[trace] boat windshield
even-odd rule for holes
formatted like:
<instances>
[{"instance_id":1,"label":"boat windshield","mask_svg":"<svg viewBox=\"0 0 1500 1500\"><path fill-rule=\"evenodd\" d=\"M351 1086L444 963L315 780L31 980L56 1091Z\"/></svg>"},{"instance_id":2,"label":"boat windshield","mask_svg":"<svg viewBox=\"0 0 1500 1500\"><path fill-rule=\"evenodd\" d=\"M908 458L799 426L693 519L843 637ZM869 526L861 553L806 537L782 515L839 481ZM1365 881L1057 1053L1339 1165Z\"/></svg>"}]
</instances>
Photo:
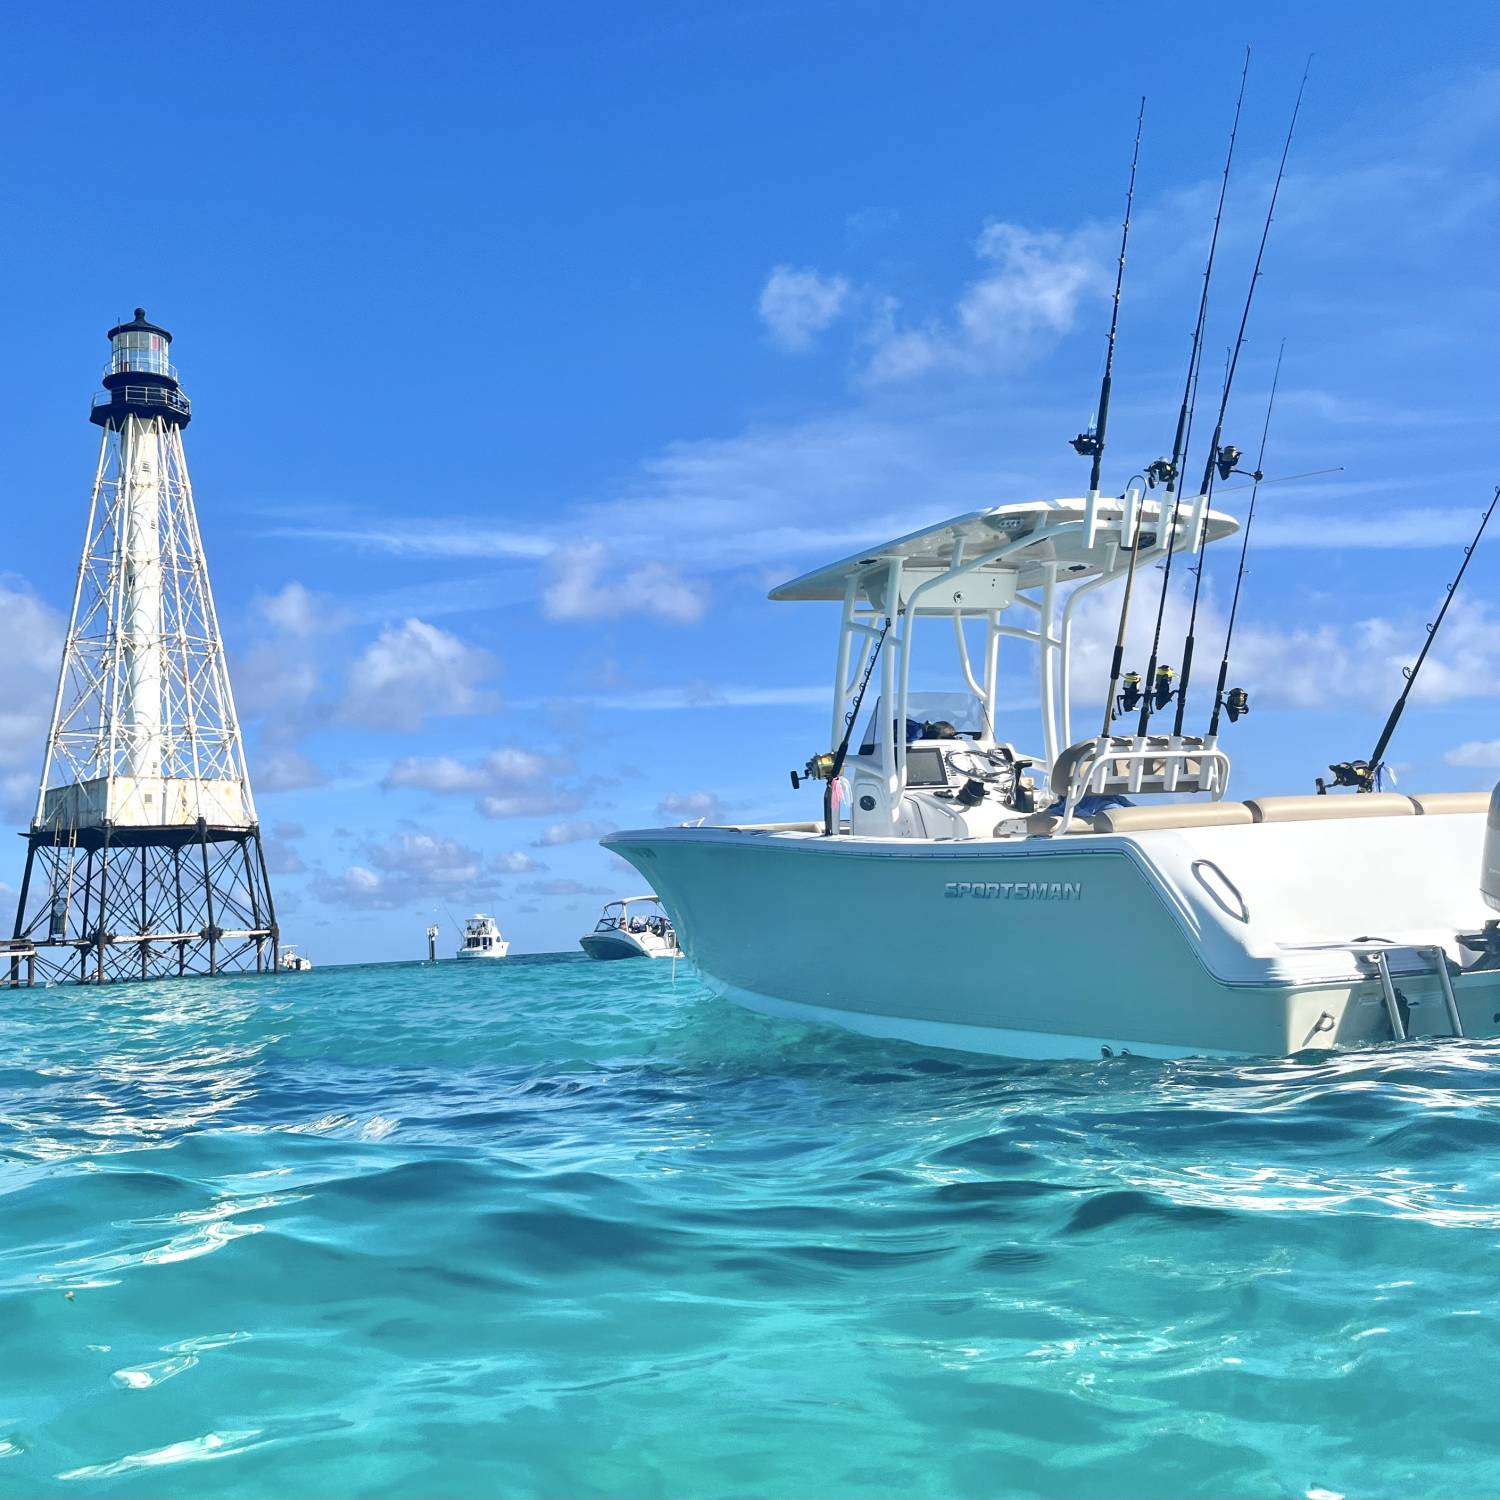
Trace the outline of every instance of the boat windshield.
<instances>
[{"instance_id":1,"label":"boat windshield","mask_svg":"<svg viewBox=\"0 0 1500 1500\"><path fill-rule=\"evenodd\" d=\"M953 692L912 692L908 694L904 742L908 744L921 737L924 724L942 722L950 723L961 736L972 738L988 737L981 701L972 693L957 691ZM882 721L883 699L878 698L866 723L858 752L861 756L873 754L876 749L877 728Z\"/></svg>"}]
</instances>

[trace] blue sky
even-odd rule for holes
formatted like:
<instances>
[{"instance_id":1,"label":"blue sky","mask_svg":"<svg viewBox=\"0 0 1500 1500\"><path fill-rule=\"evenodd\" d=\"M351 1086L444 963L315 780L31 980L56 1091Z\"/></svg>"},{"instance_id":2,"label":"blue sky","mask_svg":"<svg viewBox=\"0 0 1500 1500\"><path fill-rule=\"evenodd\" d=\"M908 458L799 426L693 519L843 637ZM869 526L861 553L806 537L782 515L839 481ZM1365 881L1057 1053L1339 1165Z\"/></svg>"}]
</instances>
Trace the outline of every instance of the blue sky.
<instances>
[{"instance_id":1,"label":"blue sky","mask_svg":"<svg viewBox=\"0 0 1500 1500\"><path fill-rule=\"evenodd\" d=\"M853 548L985 503L1081 492L1087 469L1065 445L1092 413L1136 98L1149 96L1106 481L1114 489L1169 442L1242 45L1255 54L1210 326L1210 372L1232 335L1282 133L1306 54L1317 55L1227 432L1253 453L1278 341L1288 345L1268 471L1344 470L1264 490L1236 671L1255 704L1232 738L1238 792L1306 790L1329 759L1366 754L1493 482L1500 80L1493 7L876 4L566 5L236 6L152 13L124 28L117 6L28 13L9 32L7 202L13 355L0 372L10 429L0 572L0 815L19 830L33 791L94 456L86 413L112 321L139 303L169 328L196 415L186 440L286 935L322 961L418 956L427 920L495 909L519 952L570 947L603 900L639 883L595 844L605 829L693 817L805 815L785 775L825 742L833 623L822 607L767 604L767 586ZM1482 553L1393 754L1405 788L1484 786L1500 774L1500 535ZM1221 621L1234 561L1223 554L1206 577L1207 618ZM19 839L0 876L17 883Z\"/></svg>"}]
</instances>

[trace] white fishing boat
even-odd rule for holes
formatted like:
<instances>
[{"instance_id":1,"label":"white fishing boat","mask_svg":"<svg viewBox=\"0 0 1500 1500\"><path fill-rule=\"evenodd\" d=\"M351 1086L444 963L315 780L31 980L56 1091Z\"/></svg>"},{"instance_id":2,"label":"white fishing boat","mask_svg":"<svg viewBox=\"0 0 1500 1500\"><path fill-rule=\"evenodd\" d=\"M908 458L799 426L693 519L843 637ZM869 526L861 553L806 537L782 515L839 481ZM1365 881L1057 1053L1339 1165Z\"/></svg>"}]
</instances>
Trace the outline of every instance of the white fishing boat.
<instances>
[{"instance_id":1,"label":"white fishing boat","mask_svg":"<svg viewBox=\"0 0 1500 1500\"><path fill-rule=\"evenodd\" d=\"M1174 551L1185 568L1237 527L1200 495L1167 506L1132 486L1122 500L1087 498L1008 504L959 516L820 568L774 590L772 599L841 604L830 741L837 745L874 665L879 696L846 758L815 756L808 772L826 778L824 818L803 823L620 831L602 841L650 880L702 980L721 995L768 1014L957 1049L1022 1056L1275 1054L1427 1035L1500 1036L1500 943L1479 886L1488 796L1461 792L1228 797L1231 761L1217 734L1074 735L1078 610L1092 595ZM929 647L944 639L964 692L936 703L909 689L917 624ZM1037 744L1020 740L1017 694L1033 694ZM1001 643L1017 662L1002 691ZM1099 722L1104 683L1088 714Z\"/></svg>"},{"instance_id":2,"label":"white fishing boat","mask_svg":"<svg viewBox=\"0 0 1500 1500\"><path fill-rule=\"evenodd\" d=\"M291 972L310 971L313 967L311 960L305 956L293 945L285 945L280 948L279 966L281 970Z\"/></svg>"},{"instance_id":3,"label":"white fishing boat","mask_svg":"<svg viewBox=\"0 0 1500 1500\"><path fill-rule=\"evenodd\" d=\"M457 960L497 960L507 957L510 944L502 935L495 919L487 914L476 914L465 921L463 942L456 954Z\"/></svg>"},{"instance_id":4,"label":"white fishing boat","mask_svg":"<svg viewBox=\"0 0 1500 1500\"><path fill-rule=\"evenodd\" d=\"M584 951L591 959L610 960L634 958L677 958L681 953L672 924L655 895L644 895L607 903L594 930L578 940Z\"/></svg>"}]
</instances>

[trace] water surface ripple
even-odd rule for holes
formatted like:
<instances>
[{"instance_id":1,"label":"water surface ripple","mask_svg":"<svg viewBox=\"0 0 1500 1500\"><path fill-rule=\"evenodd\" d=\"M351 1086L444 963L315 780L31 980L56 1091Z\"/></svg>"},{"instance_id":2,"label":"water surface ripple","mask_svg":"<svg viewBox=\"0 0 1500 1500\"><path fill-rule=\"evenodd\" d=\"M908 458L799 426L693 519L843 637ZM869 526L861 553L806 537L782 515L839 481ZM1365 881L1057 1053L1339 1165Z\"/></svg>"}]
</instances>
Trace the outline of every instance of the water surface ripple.
<instances>
[{"instance_id":1,"label":"water surface ripple","mask_svg":"<svg viewBox=\"0 0 1500 1500\"><path fill-rule=\"evenodd\" d=\"M1024 1063L967 1058L767 1022L719 1003L665 965L539 958L486 966L383 966L220 981L10 993L0 1043L0 1495L221 1496L1432 1496L1500 1494L1494 1420L1496 1243L1500 1222L1500 1052L1495 1044L1432 1044L1232 1066L1221 1062Z\"/></svg>"}]
</instances>

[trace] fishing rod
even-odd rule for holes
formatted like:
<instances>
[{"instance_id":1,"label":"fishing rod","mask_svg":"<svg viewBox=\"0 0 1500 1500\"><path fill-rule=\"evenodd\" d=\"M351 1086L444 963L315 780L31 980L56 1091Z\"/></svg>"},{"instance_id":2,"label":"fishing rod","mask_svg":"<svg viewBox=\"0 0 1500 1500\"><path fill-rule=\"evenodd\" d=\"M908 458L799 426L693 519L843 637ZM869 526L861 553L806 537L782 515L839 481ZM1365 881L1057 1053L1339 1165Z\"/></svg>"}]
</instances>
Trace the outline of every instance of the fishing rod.
<instances>
[{"instance_id":1,"label":"fishing rod","mask_svg":"<svg viewBox=\"0 0 1500 1500\"><path fill-rule=\"evenodd\" d=\"M1185 464L1194 409L1211 281L1247 81L1251 50L1247 47L1226 154L1205 268L1171 459L1157 459L1145 472L1149 485L1165 481L1166 489L1158 511L1158 534L1165 528L1167 544L1144 693L1140 696L1140 715L1136 734L1146 736L1152 706L1165 707L1166 698L1154 703L1159 672L1161 639L1175 546L1180 475Z\"/></svg>"},{"instance_id":2,"label":"fishing rod","mask_svg":"<svg viewBox=\"0 0 1500 1500\"><path fill-rule=\"evenodd\" d=\"M1225 692L1229 666L1231 645L1244 578L1251 529L1254 521L1259 488L1264 476L1265 454L1285 346L1283 338L1278 354L1270 390L1259 450L1253 474L1253 481L1242 538L1242 544L1235 584L1226 630L1209 729L1210 738L1218 734L1222 712L1227 711L1231 724L1249 710L1248 697L1243 688L1234 689L1227 697Z\"/></svg>"},{"instance_id":3,"label":"fishing rod","mask_svg":"<svg viewBox=\"0 0 1500 1500\"><path fill-rule=\"evenodd\" d=\"M1278 476L1274 478L1263 478L1256 482L1252 473L1252 484L1221 487L1219 493L1232 493L1248 488L1292 482L1344 472L1346 466L1340 465L1313 471L1307 471L1288 476Z\"/></svg>"},{"instance_id":4,"label":"fishing rod","mask_svg":"<svg viewBox=\"0 0 1500 1500\"><path fill-rule=\"evenodd\" d=\"M1376 790L1383 770L1383 758L1398 725L1420 672L1477 547L1500 501L1500 486L1497 486L1471 543L1465 548L1461 565L1449 586L1435 620L1426 626L1426 636L1414 666L1403 668L1405 685L1390 714L1374 750L1367 761L1344 762L1329 767L1334 774L1333 786L1354 787L1357 792L1366 793ZM1326 792L1327 784L1321 776L1316 782L1319 793Z\"/></svg>"},{"instance_id":5,"label":"fishing rod","mask_svg":"<svg viewBox=\"0 0 1500 1500\"><path fill-rule=\"evenodd\" d=\"M1131 490L1139 480L1142 487L1136 503L1130 541L1126 543L1124 536L1124 514L1121 522L1122 530L1121 545L1129 547L1131 555L1129 563L1113 652L1109 683L1105 700L1103 721L1100 733L1101 739L1107 739L1116 711L1117 694L1120 689L1125 641L1131 598L1137 569L1144 512L1144 475L1136 475L1127 486L1124 498L1128 499Z\"/></svg>"},{"instance_id":6,"label":"fishing rod","mask_svg":"<svg viewBox=\"0 0 1500 1500\"><path fill-rule=\"evenodd\" d=\"M844 731L840 742L834 751L812 756L801 773L792 770L790 777L793 788L798 789L804 779L824 780L824 814L825 836L832 836L834 832L834 789L846 763L854 726L885 639L892 625L892 619L888 616L877 636L858 689L845 719Z\"/></svg>"},{"instance_id":7,"label":"fishing rod","mask_svg":"<svg viewBox=\"0 0 1500 1500\"><path fill-rule=\"evenodd\" d=\"M1237 448L1222 444L1223 426L1240 354L1244 346L1248 321L1279 194L1311 65L1310 56L1299 87L1285 139L1277 174L1268 206L1236 337L1229 359L1214 431L1205 463L1204 477L1200 488L1205 519L1211 500L1215 472L1226 481L1235 470L1241 453ZM1201 553L1195 576L1189 620L1183 650L1173 734L1181 736L1185 716L1195 641L1196 623L1204 571L1204 558ZM1199 547L1204 547L1205 539L1200 536Z\"/></svg>"},{"instance_id":8,"label":"fishing rod","mask_svg":"<svg viewBox=\"0 0 1500 1500\"><path fill-rule=\"evenodd\" d=\"M1070 444L1079 455L1092 458L1088 497L1091 505L1097 504L1105 442L1119 314L1141 140L1146 99L1141 97L1125 209L1105 361L1096 416L1089 429L1072 439Z\"/></svg>"}]
</instances>

